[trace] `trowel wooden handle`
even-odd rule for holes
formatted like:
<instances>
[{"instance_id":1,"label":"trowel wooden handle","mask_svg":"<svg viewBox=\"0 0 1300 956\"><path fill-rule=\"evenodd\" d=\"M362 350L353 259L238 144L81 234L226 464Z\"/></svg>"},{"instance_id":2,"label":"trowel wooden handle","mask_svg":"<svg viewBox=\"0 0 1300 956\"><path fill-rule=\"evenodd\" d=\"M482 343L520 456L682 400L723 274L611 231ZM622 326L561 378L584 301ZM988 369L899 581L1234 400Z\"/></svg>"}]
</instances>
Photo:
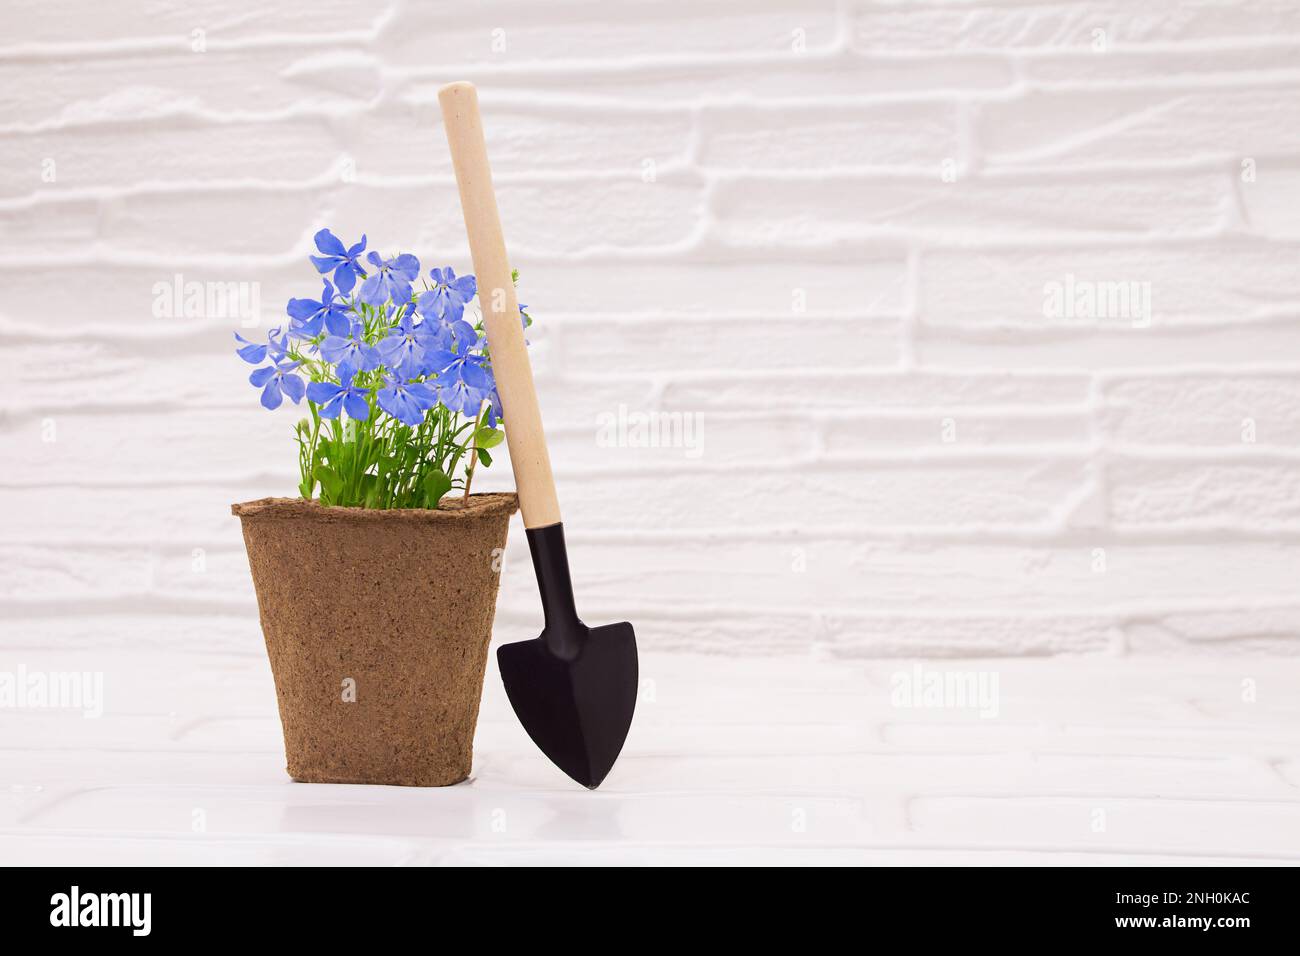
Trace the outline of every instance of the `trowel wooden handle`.
<instances>
[{"instance_id":1,"label":"trowel wooden handle","mask_svg":"<svg viewBox=\"0 0 1300 956\"><path fill-rule=\"evenodd\" d=\"M535 388L490 172L476 89L470 82L449 83L439 91L439 99L459 191L491 357L491 361L502 403L505 430L525 527L532 529L560 523L561 518Z\"/></svg>"}]
</instances>

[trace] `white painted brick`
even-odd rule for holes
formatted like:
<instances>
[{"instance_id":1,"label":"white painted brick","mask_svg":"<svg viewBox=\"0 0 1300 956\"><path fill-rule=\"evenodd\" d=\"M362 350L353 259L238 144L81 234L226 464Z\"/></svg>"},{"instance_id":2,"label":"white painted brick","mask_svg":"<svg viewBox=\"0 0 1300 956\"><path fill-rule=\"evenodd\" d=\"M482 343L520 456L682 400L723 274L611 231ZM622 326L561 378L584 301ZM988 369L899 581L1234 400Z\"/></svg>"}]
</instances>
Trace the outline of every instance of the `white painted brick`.
<instances>
[{"instance_id":1,"label":"white painted brick","mask_svg":"<svg viewBox=\"0 0 1300 956\"><path fill-rule=\"evenodd\" d=\"M1103 317L1092 321L1044 316L1049 283L1065 284L1071 275L1077 282L1150 283L1151 325L1156 326L1176 324L1230 323L1271 313L1300 296L1300 269L1296 268L1298 249L1291 245L1250 242L1215 242L1183 245L1132 245L1115 243L1071 248L1006 251L944 250L924 253L920 266L921 301L925 323L932 326L1025 326L1062 332L1092 327L1133 329L1133 318L1120 315Z\"/></svg>"},{"instance_id":2,"label":"white painted brick","mask_svg":"<svg viewBox=\"0 0 1300 956\"><path fill-rule=\"evenodd\" d=\"M135 413L119 416L60 414L47 417L28 416L0 432L0 455L15 462L7 480L39 486L42 481L130 483L133 476L147 475L151 482L178 482L198 473L223 481L266 471L291 478L285 482L286 494L295 484L297 446L292 433L294 422L306 415L305 406L268 411L256 403L258 392L242 381L240 363L231 367L231 390L238 388L247 406L208 411L186 409L162 414ZM54 423L54 441L44 441L45 421Z\"/></svg>"},{"instance_id":3,"label":"white painted brick","mask_svg":"<svg viewBox=\"0 0 1300 956\"><path fill-rule=\"evenodd\" d=\"M137 340L132 347L162 356L194 350L185 340L209 335L205 348L232 342L228 329L242 329L247 337L252 338L240 315L208 314L197 316L171 314L177 275L183 290L188 282L257 284L260 309L257 327L264 330L282 323L287 299L321 292L320 280L306 258L308 246L290 260L264 262L241 256L176 258L137 258L125 263L34 260L32 246L28 245L21 259L0 260L0 275L10 293L0 304L0 319L6 332L33 340L58 339L74 354L84 348L84 340L68 343L67 335L74 333L102 345L105 339ZM95 309L88 312L85 302L86 289L95 289ZM76 268L79 282L64 282L69 268ZM155 298L168 307L158 316L154 315Z\"/></svg>"},{"instance_id":4,"label":"white painted brick","mask_svg":"<svg viewBox=\"0 0 1300 956\"><path fill-rule=\"evenodd\" d=\"M1084 403L1088 393L1088 379L1082 374L1046 375L980 371L966 373L922 371L905 373L849 374L833 372L819 376L818 406L823 408L858 409L867 406L898 408L930 407L939 410L960 406L1038 404L1056 405ZM771 407L797 408L807 397L808 378L800 373L775 376L726 376L700 377L671 383L664 389L664 406L672 409L701 410L742 408L765 404Z\"/></svg>"},{"instance_id":5,"label":"white painted brick","mask_svg":"<svg viewBox=\"0 0 1300 956\"><path fill-rule=\"evenodd\" d=\"M201 10L171 5L128 7L116 10L96 5L70 4L52 7L40 0L13 0L8 9L13 21L4 47L38 44L58 46L71 45L104 48L119 44L154 40L168 48L189 49L191 30L203 27L212 41L233 42L298 35L360 34L369 31L392 10L393 4L381 3L361 13L344 0L332 0L314 5L290 4L252 8L235 0L217 0L205 4Z\"/></svg>"},{"instance_id":6,"label":"white painted brick","mask_svg":"<svg viewBox=\"0 0 1300 956\"><path fill-rule=\"evenodd\" d=\"M66 189L125 188L142 182L181 185L214 180L299 181L329 175L337 166L346 149L324 118L286 118L272 124L243 121L217 123L182 118L88 125L72 124L35 133L0 135L0 167L8 172L0 186L0 197L26 197L39 192ZM54 161L55 182L42 182L46 160Z\"/></svg>"},{"instance_id":7,"label":"white painted brick","mask_svg":"<svg viewBox=\"0 0 1300 956\"><path fill-rule=\"evenodd\" d=\"M1159 84L1180 83L1195 86L1211 81L1227 84L1267 82L1278 74L1294 70L1300 49L1288 36L1269 36L1266 43L1246 41L1239 46L1220 44L1211 52L1196 42L1171 46L1148 46L1112 47L1103 56L1093 52L1091 46L1062 49L1059 55L1042 55L1042 51L1017 59L1017 66L1021 76L1035 85L1073 86L1091 83L1105 84L1128 83Z\"/></svg>"},{"instance_id":8,"label":"white painted brick","mask_svg":"<svg viewBox=\"0 0 1300 956\"><path fill-rule=\"evenodd\" d=\"M236 254L282 255L296 248L308 248L318 223L327 222L338 235L360 236L364 231L385 255L402 248L446 250L448 258L469 262L455 183L449 180L417 187L335 183L312 189L254 189L243 194L230 190L155 193L105 201L97 220L91 204L80 230L69 229L66 249L73 253L95 237L121 251L159 258L168 253L200 258L215 246ZM498 188L499 204L522 256L529 248L555 254L602 248L669 245L687 240L699 221L703 196L702 184L665 177L650 185L630 176L622 182L591 181L559 184L503 184ZM247 203L253 208L247 218L214 220L213 209L230 202ZM24 218L45 218L47 205L73 220L62 204L44 204L24 213ZM330 210L326 220L318 210Z\"/></svg>"},{"instance_id":9,"label":"white painted brick","mask_svg":"<svg viewBox=\"0 0 1300 956\"><path fill-rule=\"evenodd\" d=\"M100 236L99 204L96 200L77 198L70 201L30 203L6 210L2 213L4 228L0 230L0 256L23 256L32 253L34 237L40 236L42 247L56 255L74 253L92 246Z\"/></svg>"},{"instance_id":10,"label":"white painted brick","mask_svg":"<svg viewBox=\"0 0 1300 956\"><path fill-rule=\"evenodd\" d=\"M524 106L507 100L499 106L491 105L491 91L483 90L484 125L495 178L503 185L513 176L549 173L579 174L589 169L640 184L646 160L653 161L658 169L686 161L693 122L686 110L624 109L577 104L536 102L529 98ZM437 87L447 79L444 73L436 83L414 87L399 100L385 100L373 109L340 120L345 153L353 159L358 178L441 175L450 181L452 171L436 97Z\"/></svg>"},{"instance_id":11,"label":"white painted brick","mask_svg":"<svg viewBox=\"0 0 1300 956\"><path fill-rule=\"evenodd\" d=\"M1083 537L1072 546L1012 545L878 542L809 546L809 568L837 583L839 593L866 593L879 608L901 612L924 605L993 611L1010 608L1047 612L1058 608L1078 612L1110 610L1120 613L1182 607L1192 601L1237 606L1253 601L1281 601L1293 598L1291 584L1300 552L1295 545L1242 542L1200 549L1182 543L1144 544ZM1245 566L1256 570L1248 580L1223 575L1227 566ZM1168 573L1176 564L1179 574Z\"/></svg>"},{"instance_id":12,"label":"white painted brick","mask_svg":"<svg viewBox=\"0 0 1300 956\"><path fill-rule=\"evenodd\" d=\"M503 182L496 191L504 229L508 228L519 257L533 253L563 255L592 250L674 245L688 241L702 212L703 184L678 177L664 177L652 184L643 183L630 169L627 177L617 181L589 180L582 182L524 184ZM451 180L414 189L353 187L340 190L332 204L336 223L350 234L375 229L365 223L382 224L385 234L406 237L409 247L457 251L460 261L468 261L458 194Z\"/></svg>"},{"instance_id":13,"label":"white painted brick","mask_svg":"<svg viewBox=\"0 0 1300 956\"><path fill-rule=\"evenodd\" d=\"M1086 409L1000 412L961 409L946 414L942 411L836 415L827 419L822 429L827 447L838 452L859 449L943 448L962 449L974 446L1006 446L1053 445L1065 448L1086 444L1090 439L1091 416Z\"/></svg>"},{"instance_id":14,"label":"white painted brick","mask_svg":"<svg viewBox=\"0 0 1300 956\"><path fill-rule=\"evenodd\" d=\"M1293 459L1210 462L1120 459L1106 467L1112 519L1119 526L1128 528L1179 527L1223 528L1230 527L1268 532L1300 528L1300 473Z\"/></svg>"},{"instance_id":15,"label":"white painted brick","mask_svg":"<svg viewBox=\"0 0 1300 956\"><path fill-rule=\"evenodd\" d=\"M582 489L568 499L566 514L573 523L622 530L716 530L755 525L800 526L814 531L850 526L893 526L927 528L968 524L1019 527L1046 526L1083 480L1083 462L1071 460L1042 461L1032 457L1024 461L949 462L943 469L919 464L823 463L816 467L773 461L766 470L744 469L702 472L680 467L644 476L618 476L617 480L573 480L573 487Z\"/></svg>"},{"instance_id":16,"label":"white painted brick","mask_svg":"<svg viewBox=\"0 0 1300 956\"><path fill-rule=\"evenodd\" d=\"M854 22L854 45L864 49L895 51L910 48L928 50L1070 48L1091 49L1095 30L1103 30L1107 43L1122 46L1220 40L1250 40L1300 31L1300 13L1284 0L1222 0L1186 5L1152 7L1115 0L1090 0L1086 2L1058 2L1011 4L966 3L913 8L906 5L859 3Z\"/></svg>"},{"instance_id":17,"label":"white painted brick","mask_svg":"<svg viewBox=\"0 0 1300 956\"><path fill-rule=\"evenodd\" d=\"M1029 165L1070 165L1083 163L1173 161L1196 157L1244 158L1295 152L1300 146L1300 89L1294 81L1251 89L1223 90L1128 88L1099 88L1028 93L1024 97L981 105L975 131L984 156L990 164Z\"/></svg>"},{"instance_id":18,"label":"white painted brick","mask_svg":"<svg viewBox=\"0 0 1300 956\"><path fill-rule=\"evenodd\" d=\"M553 403L544 405L548 444L554 461L598 465L625 471L662 468L694 469L704 462L711 466L745 465L751 467L767 466L775 453L808 460L820 451L819 435L807 416L778 411L735 414L688 413L691 419L669 418L670 427L684 439L655 446L648 438L632 437L610 439L610 426L616 426L620 415L631 416L645 415L654 408L653 402L605 404L589 401L584 408L571 403L577 417L564 417L564 407ZM773 437L775 427L781 427L781 440L778 444ZM507 462L497 476L510 473Z\"/></svg>"},{"instance_id":19,"label":"white painted brick","mask_svg":"<svg viewBox=\"0 0 1300 956\"><path fill-rule=\"evenodd\" d=\"M56 422L63 413L77 414L91 408L119 411L126 423L142 410L225 407L243 409L254 390L245 383L251 367L235 357L230 333L222 329L192 346L180 341L167 342L161 350L143 338L139 340L5 343L0 349L0 371L14 390L14 402L0 419L5 428L31 427L29 419L52 416ZM70 394L66 384L75 380L82 391ZM198 354L183 354L192 347Z\"/></svg>"},{"instance_id":20,"label":"white painted brick","mask_svg":"<svg viewBox=\"0 0 1300 956\"><path fill-rule=\"evenodd\" d=\"M1274 653L1294 655L1294 635L1300 624L1300 608L1279 602L1274 606L1217 611L1171 613L1159 619L1158 625L1166 634L1188 644L1241 644L1247 651L1253 645ZM1278 567L1293 580L1297 565L1293 556L1285 554L1261 555L1259 560L1249 565L1254 573L1269 575ZM1152 643L1144 647L1138 646L1135 650L1161 650ZM1255 669L1249 663L1239 669L1248 675Z\"/></svg>"},{"instance_id":21,"label":"white painted brick","mask_svg":"<svg viewBox=\"0 0 1300 956\"><path fill-rule=\"evenodd\" d=\"M249 190L188 190L145 193L101 200L98 213L91 218L92 237L119 255L128 254L160 259L172 254L201 259L217 247L233 255L281 256L309 242L321 205L337 205L338 190L279 189L266 187ZM237 218L214 215L214 210L232 202L248 209L248 213ZM47 215L46 210L64 203L42 203L33 209L33 216ZM311 267L304 259L304 277L310 285ZM74 254L79 250L69 243L68 253Z\"/></svg>"},{"instance_id":22,"label":"white painted brick","mask_svg":"<svg viewBox=\"0 0 1300 956\"><path fill-rule=\"evenodd\" d=\"M1253 234L1290 240L1300 239L1300 227L1293 212L1300 206L1300 166L1277 161L1267 156L1244 162L1236 172L1241 180L1238 188L1248 228Z\"/></svg>"},{"instance_id":23,"label":"white painted brick","mask_svg":"<svg viewBox=\"0 0 1300 956\"><path fill-rule=\"evenodd\" d=\"M1300 550L1295 544L1241 542L1200 549L1180 544L1140 544L1080 539L1074 546L883 539L760 534L742 542L654 539L631 543L575 539L574 571L586 594L613 607L621 595L642 604L689 602L704 606L751 603L768 608L816 607L832 615L863 608L902 618L926 610L946 613L960 610L988 615L1061 611L1083 615L1093 612L1149 617L1192 604L1247 609L1251 604L1284 604L1294 600L1294 581ZM1236 565L1254 569L1249 579L1226 576L1223 569ZM1232 635L1230 625L1214 633L1201 626L1206 637ZM521 553L519 564L527 570L527 557ZM1181 569L1178 575L1168 573L1174 563Z\"/></svg>"},{"instance_id":24,"label":"white painted brick","mask_svg":"<svg viewBox=\"0 0 1300 956\"><path fill-rule=\"evenodd\" d=\"M839 175L779 184L754 176L720 183L711 204L722 234L731 242L768 246L797 241L808 242L867 237L883 232L922 237L936 241L969 240L1012 234L1021 237L1075 233L1097 235L1204 232L1215 228L1228 215L1232 183L1222 172L1183 176L1173 183L1165 173L1136 177L1101 177L1082 183L1072 176L1010 176L943 182L937 165L928 179L863 178Z\"/></svg>"},{"instance_id":25,"label":"white painted brick","mask_svg":"<svg viewBox=\"0 0 1300 956\"><path fill-rule=\"evenodd\" d=\"M860 101L864 95L881 97L917 94L1009 90L1015 79L1012 63L1000 55L939 55L890 59L836 55L768 59L757 62L739 59L644 63L636 69L602 73L598 97L627 106L693 106L702 102L731 102L753 100ZM492 77L492 85L506 103L538 94L561 97L590 82L591 70L579 64L552 63L531 71L504 69ZM428 100L434 95L435 83L411 80L411 99ZM647 122L657 117L647 114Z\"/></svg>"},{"instance_id":26,"label":"white painted brick","mask_svg":"<svg viewBox=\"0 0 1300 956\"><path fill-rule=\"evenodd\" d=\"M1164 368L1174 369L1211 363L1248 365L1269 357L1287 357L1300 354L1300 320L1281 318L1274 320L1171 327L1096 329L973 327L921 329L913 349L921 361L943 366L996 367L1074 370Z\"/></svg>"},{"instance_id":27,"label":"white painted brick","mask_svg":"<svg viewBox=\"0 0 1300 956\"><path fill-rule=\"evenodd\" d=\"M880 656L901 657L915 655L942 656L950 652L970 657L1033 656L1071 651L1098 653L1105 652L1113 643L1113 624L1109 619L1095 614L1034 616L1024 615L947 615L936 617L913 613L894 617L868 616L861 619L832 617L826 635L819 635L818 650L834 659L849 659Z\"/></svg>"},{"instance_id":28,"label":"white painted brick","mask_svg":"<svg viewBox=\"0 0 1300 956\"><path fill-rule=\"evenodd\" d=\"M1139 446L1233 446L1241 449L1250 445L1300 447L1300 380L1294 375L1207 375L1202 373L1152 377L1121 378L1106 384L1104 391L1106 406L1103 421L1112 441Z\"/></svg>"},{"instance_id":29,"label":"white painted brick","mask_svg":"<svg viewBox=\"0 0 1300 956\"><path fill-rule=\"evenodd\" d=\"M138 477L127 487L96 484L93 476L83 477L84 486L66 484L37 487L9 487L4 492L15 508L14 519L0 528L0 541L7 543L42 543L69 546L115 544L124 546L163 544L184 549L243 546L238 520L230 514L230 504L279 493L291 494L279 480L234 481L224 480L219 484L180 486L141 484ZM50 479L67 481L66 475Z\"/></svg>"},{"instance_id":30,"label":"white painted brick","mask_svg":"<svg viewBox=\"0 0 1300 956\"><path fill-rule=\"evenodd\" d=\"M755 106L739 105L706 109L701 118L700 163L709 168L804 172L811 169L881 167L921 167L937 171L946 158L960 159L956 107L945 103L902 103L861 106L841 105Z\"/></svg>"},{"instance_id":31,"label":"white painted brick","mask_svg":"<svg viewBox=\"0 0 1300 956\"><path fill-rule=\"evenodd\" d=\"M899 321L883 317L830 318L801 315L786 318L731 317L712 321L696 318L554 321L551 332L559 334L562 366L577 372L616 369L625 374L672 374L678 372L708 372L717 368L720 357L737 368L783 370L796 367L818 370L895 366L901 349ZM666 343L681 343L681 348L665 348Z\"/></svg>"},{"instance_id":32,"label":"white painted brick","mask_svg":"<svg viewBox=\"0 0 1300 956\"><path fill-rule=\"evenodd\" d=\"M379 62L359 52L331 56L295 48L251 47L244 49L211 49L201 56L188 51L119 54L43 60L0 60L0 102L6 127L75 123L112 122L156 116L193 114L219 116L240 113L315 110L332 112L359 108L378 95L382 87Z\"/></svg>"},{"instance_id":33,"label":"white painted brick","mask_svg":"<svg viewBox=\"0 0 1300 956\"><path fill-rule=\"evenodd\" d=\"M402 4L382 32L378 45L386 60L396 65L428 68L430 64L453 64L460 68L516 67L570 60L602 62L613 66L625 60L675 58L693 55L730 56L793 55L794 30L802 28L808 49L827 46L835 36L834 5L828 0L796 4L766 1L739 8L722 0L626 4L612 17L608 4L586 1L549 4L546 9L516 4L490 4L471 18L448 18L445 10L419 4ZM495 29L502 31L496 49L493 44Z\"/></svg>"},{"instance_id":34,"label":"white painted brick","mask_svg":"<svg viewBox=\"0 0 1300 956\"><path fill-rule=\"evenodd\" d=\"M733 257L728 259L689 254L654 263L598 258L583 262L538 264L534 269L521 265L520 296L531 304L549 303L551 311L584 314L690 315L705 318L717 316L788 315L792 322L811 315L897 315L903 310L908 272L903 253L883 252L850 257L838 256L799 257L783 255Z\"/></svg>"},{"instance_id":35,"label":"white painted brick","mask_svg":"<svg viewBox=\"0 0 1300 956\"><path fill-rule=\"evenodd\" d=\"M44 601L56 606L58 601L72 596L113 598L126 594L141 594L149 589L153 581L154 556L146 549L107 549L98 551L4 545L0 547L0 595L5 601Z\"/></svg>"}]
</instances>

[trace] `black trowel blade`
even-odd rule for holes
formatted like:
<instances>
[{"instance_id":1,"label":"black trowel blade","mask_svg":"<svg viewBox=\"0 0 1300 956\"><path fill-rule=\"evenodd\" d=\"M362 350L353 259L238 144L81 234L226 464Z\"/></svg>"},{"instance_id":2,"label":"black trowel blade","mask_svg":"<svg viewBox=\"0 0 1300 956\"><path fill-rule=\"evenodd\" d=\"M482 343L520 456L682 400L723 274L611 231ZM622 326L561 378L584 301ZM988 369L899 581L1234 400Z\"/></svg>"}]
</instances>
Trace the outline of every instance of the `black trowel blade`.
<instances>
[{"instance_id":1,"label":"black trowel blade","mask_svg":"<svg viewBox=\"0 0 1300 956\"><path fill-rule=\"evenodd\" d=\"M636 642L632 624L624 622L590 629L578 656L568 661L553 654L542 638L504 645L497 650L498 662L505 688L515 713L533 741L561 769L573 779L592 790L599 786L619 756L634 714L639 680Z\"/></svg>"}]
</instances>

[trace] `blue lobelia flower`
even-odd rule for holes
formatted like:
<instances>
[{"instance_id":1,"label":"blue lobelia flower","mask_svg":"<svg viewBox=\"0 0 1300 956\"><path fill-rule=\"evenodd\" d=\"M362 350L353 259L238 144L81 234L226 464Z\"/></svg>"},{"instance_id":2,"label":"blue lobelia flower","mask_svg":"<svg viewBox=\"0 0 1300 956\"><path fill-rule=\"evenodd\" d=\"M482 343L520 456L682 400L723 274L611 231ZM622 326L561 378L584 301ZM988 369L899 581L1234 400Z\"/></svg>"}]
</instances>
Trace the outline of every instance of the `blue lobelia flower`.
<instances>
[{"instance_id":1,"label":"blue lobelia flower","mask_svg":"<svg viewBox=\"0 0 1300 956\"><path fill-rule=\"evenodd\" d=\"M419 274L419 261L414 255L400 254L392 259L384 260L375 252L370 252L367 258L376 269L362 285L358 295L362 302L377 307L391 300L395 305L402 306L409 302L413 295L411 283Z\"/></svg>"},{"instance_id":2,"label":"blue lobelia flower","mask_svg":"<svg viewBox=\"0 0 1300 956\"><path fill-rule=\"evenodd\" d=\"M363 323L354 321L347 336L331 335L326 337L320 345L320 353L326 361L337 366L340 379L346 374L350 376L359 371L369 371L378 367L381 363L379 354L375 347L366 343L363 336Z\"/></svg>"},{"instance_id":3,"label":"blue lobelia flower","mask_svg":"<svg viewBox=\"0 0 1300 956\"><path fill-rule=\"evenodd\" d=\"M430 348L454 349L459 342L465 342L472 345L477 339L477 333L470 324L462 319L452 319L446 316L441 317L428 313L424 313L424 320L421 325Z\"/></svg>"},{"instance_id":4,"label":"blue lobelia flower","mask_svg":"<svg viewBox=\"0 0 1300 956\"><path fill-rule=\"evenodd\" d=\"M293 298L288 301L287 312L292 320L288 334L296 338L313 338L320 334L323 325L332 335L346 336L350 329L349 309L341 298L336 300L334 287L327 279L323 284L321 301Z\"/></svg>"},{"instance_id":5,"label":"blue lobelia flower","mask_svg":"<svg viewBox=\"0 0 1300 956\"><path fill-rule=\"evenodd\" d=\"M441 376L436 380L438 387L437 396L439 401L448 408L472 418L477 416L486 394L482 389L472 386L463 377L453 377Z\"/></svg>"},{"instance_id":6,"label":"blue lobelia flower","mask_svg":"<svg viewBox=\"0 0 1300 956\"><path fill-rule=\"evenodd\" d=\"M234 332L235 340L242 345L236 351L240 358L251 364L259 364L265 360L269 354L274 362L279 362L287 352L287 336L280 335L281 330L277 327L270 330L267 344L259 344L253 343ZM280 334L279 341L275 338Z\"/></svg>"},{"instance_id":7,"label":"blue lobelia flower","mask_svg":"<svg viewBox=\"0 0 1300 956\"><path fill-rule=\"evenodd\" d=\"M395 372L403 380L414 378L421 374L426 349L433 345L423 324L419 326L414 325L411 310L406 309L398 323L385 338L376 343L375 349L381 363Z\"/></svg>"},{"instance_id":8,"label":"blue lobelia flower","mask_svg":"<svg viewBox=\"0 0 1300 956\"><path fill-rule=\"evenodd\" d=\"M366 273L357 260L365 249L367 240L364 234L359 242L349 248L345 248L342 242L327 229L322 229L315 234L314 241L322 255L309 257L321 275L334 271L334 283L340 292L346 295L351 292L358 277L365 278Z\"/></svg>"},{"instance_id":9,"label":"blue lobelia flower","mask_svg":"<svg viewBox=\"0 0 1300 956\"><path fill-rule=\"evenodd\" d=\"M434 288L420 295L418 302L418 309L423 316L432 316L452 322L459 320L463 314L465 306L477 293L476 278L472 275L457 277L449 265L445 268L435 268L431 270L430 277L434 283Z\"/></svg>"},{"instance_id":10,"label":"blue lobelia flower","mask_svg":"<svg viewBox=\"0 0 1300 956\"><path fill-rule=\"evenodd\" d=\"M386 377L386 387L379 389L376 396L379 406L392 417L412 427L418 426L423 420L427 409L434 407L437 403L437 396L427 385L417 382L403 382L391 377Z\"/></svg>"},{"instance_id":11,"label":"blue lobelia flower","mask_svg":"<svg viewBox=\"0 0 1300 956\"><path fill-rule=\"evenodd\" d=\"M258 368L250 375L249 380L251 384L262 389L261 404L268 409L274 410L282 404L283 395L287 395L295 404L299 403L305 393L305 386L302 379L292 371L300 366L301 362L284 363L278 361L275 365Z\"/></svg>"},{"instance_id":12,"label":"blue lobelia flower","mask_svg":"<svg viewBox=\"0 0 1300 956\"><path fill-rule=\"evenodd\" d=\"M341 411L345 410L350 418L360 421L367 421L371 415L371 409L367 401L369 390L352 385L353 373L340 371L340 384L321 382L311 382L306 387L306 395L309 400L320 406L320 417L327 419L338 418Z\"/></svg>"},{"instance_id":13,"label":"blue lobelia flower","mask_svg":"<svg viewBox=\"0 0 1300 956\"><path fill-rule=\"evenodd\" d=\"M449 349L434 348L425 351L423 369L427 374L436 375L443 386L450 386L456 379L462 379L474 388L485 391L490 387L491 382L483 366L484 359L471 351L476 340L470 341L461 338Z\"/></svg>"}]
</instances>

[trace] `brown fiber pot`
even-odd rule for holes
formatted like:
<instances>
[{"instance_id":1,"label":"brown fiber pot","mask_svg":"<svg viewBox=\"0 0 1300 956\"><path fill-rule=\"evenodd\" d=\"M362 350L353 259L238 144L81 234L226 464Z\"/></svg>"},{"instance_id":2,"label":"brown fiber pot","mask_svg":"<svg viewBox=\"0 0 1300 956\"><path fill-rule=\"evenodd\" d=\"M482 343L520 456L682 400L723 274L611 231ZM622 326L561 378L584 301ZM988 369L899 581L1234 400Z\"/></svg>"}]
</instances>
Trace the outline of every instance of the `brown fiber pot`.
<instances>
[{"instance_id":1,"label":"brown fiber pot","mask_svg":"<svg viewBox=\"0 0 1300 956\"><path fill-rule=\"evenodd\" d=\"M241 521L282 720L288 773L296 780L308 782L444 786L464 780L470 774L473 742L498 591L500 559L517 501L514 494L476 494L463 509L458 500L438 510L373 510L322 506L309 500L269 498L231 506Z\"/></svg>"}]
</instances>

